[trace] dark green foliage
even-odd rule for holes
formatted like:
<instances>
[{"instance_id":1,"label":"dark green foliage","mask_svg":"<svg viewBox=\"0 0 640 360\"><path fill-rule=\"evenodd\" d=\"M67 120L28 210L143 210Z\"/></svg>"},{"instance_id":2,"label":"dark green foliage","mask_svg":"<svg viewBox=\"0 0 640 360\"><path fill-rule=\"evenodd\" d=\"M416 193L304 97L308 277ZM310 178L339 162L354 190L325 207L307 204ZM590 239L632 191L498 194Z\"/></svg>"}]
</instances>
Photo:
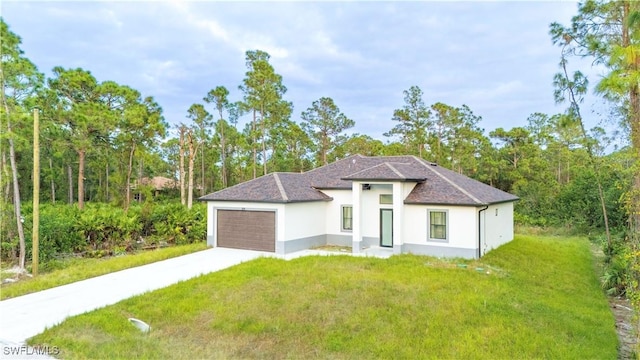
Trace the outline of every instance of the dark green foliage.
<instances>
[{"instance_id":1,"label":"dark green foliage","mask_svg":"<svg viewBox=\"0 0 640 360\"><path fill-rule=\"evenodd\" d=\"M146 243L156 243L159 241L164 241L171 244L186 244L204 240L206 235L206 206L201 203L196 203L190 210L178 203L168 203L166 204L151 204L131 209L140 214L140 222L144 231L142 235Z\"/></svg>"},{"instance_id":2,"label":"dark green foliage","mask_svg":"<svg viewBox=\"0 0 640 360\"><path fill-rule=\"evenodd\" d=\"M77 207L71 206L56 206L46 205L41 208L40 219L40 256L45 256L45 259L49 258L58 253L71 253L81 251L84 245L84 239L78 231L78 220L80 213Z\"/></svg>"},{"instance_id":3,"label":"dark green foliage","mask_svg":"<svg viewBox=\"0 0 640 360\"><path fill-rule=\"evenodd\" d=\"M82 211L76 206L43 204L40 209L40 234L39 249L40 261L54 267L56 259L74 254L81 254L91 257L100 257L125 253L140 248L174 244L187 244L203 241L206 235L206 205L198 203L190 210L178 203L156 204L150 203L134 206L126 213L122 208L106 204L89 203ZM27 258L31 258L32 244L32 207L25 206L25 233L27 245ZM10 260L14 257L11 251L15 244L3 242L2 258Z\"/></svg>"},{"instance_id":4,"label":"dark green foliage","mask_svg":"<svg viewBox=\"0 0 640 360\"><path fill-rule=\"evenodd\" d=\"M626 295L627 290L632 281L632 271L631 267L632 253L628 246L627 241L628 234L626 229L616 233L612 238L612 245L609 247L605 240L600 241L605 254L604 263L604 271L601 279L603 289L610 295L618 296L622 295Z\"/></svg>"},{"instance_id":5,"label":"dark green foliage","mask_svg":"<svg viewBox=\"0 0 640 360\"><path fill-rule=\"evenodd\" d=\"M78 230L78 221L80 216L80 212L76 206L54 206L45 204L40 207L40 226L39 257L41 261L46 262L51 261L56 258L83 251L86 243L82 235ZM33 226L32 207L29 205L24 208L25 214L25 230L27 257L29 260L32 255L32 232Z\"/></svg>"}]
</instances>

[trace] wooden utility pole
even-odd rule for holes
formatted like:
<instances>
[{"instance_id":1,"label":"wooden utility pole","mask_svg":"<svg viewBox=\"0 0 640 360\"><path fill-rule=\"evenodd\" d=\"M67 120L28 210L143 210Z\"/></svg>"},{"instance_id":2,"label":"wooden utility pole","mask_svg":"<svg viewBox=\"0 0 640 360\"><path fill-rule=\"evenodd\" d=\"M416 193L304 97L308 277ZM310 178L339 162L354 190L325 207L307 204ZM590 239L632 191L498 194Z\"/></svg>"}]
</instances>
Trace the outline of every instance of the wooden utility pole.
<instances>
[{"instance_id":1,"label":"wooden utility pole","mask_svg":"<svg viewBox=\"0 0 640 360\"><path fill-rule=\"evenodd\" d=\"M34 118L33 158L33 208L32 253L32 272L33 276L37 276L38 272L39 248L39 199L40 177L39 135L39 111L36 107L33 114Z\"/></svg>"}]
</instances>

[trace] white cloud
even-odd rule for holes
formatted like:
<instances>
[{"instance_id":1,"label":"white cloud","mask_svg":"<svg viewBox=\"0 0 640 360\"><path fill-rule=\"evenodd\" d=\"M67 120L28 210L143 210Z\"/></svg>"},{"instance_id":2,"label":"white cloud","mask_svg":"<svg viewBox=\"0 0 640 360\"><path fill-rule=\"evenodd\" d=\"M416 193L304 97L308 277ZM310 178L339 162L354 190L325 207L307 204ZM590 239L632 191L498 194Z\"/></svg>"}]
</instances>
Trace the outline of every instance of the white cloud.
<instances>
[{"instance_id":1,"label":"white cloud","mask_svg":"<svg viewBox=\"0 0 640 360\"><path fill-rule=\"evenodd\" d=\"M108 9L103 9L101 12L106 20L108 20L118 28L122 28L123 27L123 23L118 17L114 10Z\"/></svg>"},{"instance_id":2,"label":"white cloud","mask_svg":"<svg viewBox=\"0 0 640 360\"><path fill-rule=\"evenodd\" d=\"M498 101L503 98L512 96L517 93L525 89L524 83L523 85L521 81L514 80L512 81L505 82L494 84L493 86L481 88L475 90L470 93L471 97L478 99L481 101L493 102L497 100Z\"/></svg>"},{"instance_id":3,"label":"white cloud","mask_svg":"<svg viewBox=\"0 0 640 360\"><path fill-rule=\"evenodd\" d=\"M567 24L576 9L575 3L546 2L304 2L192 2L171 0L160 2L41 2L3 2L3 16L23 39L27 56L45 71L56 65L85 67L102 80L108 79L128 84L146 94L157 96L169 118L181 119L190 104L200 101L208 89L223 84L229 88L235 101L241 97L237 89L244 76L244 52L259 48L272 55L272 63L289 89L285 97L296 105L296 116L320 96L331 96L345 113L357 120L356 133L382 132L391 127L389 114L402 105L402 91L416 84L423 89L427 105L440 101L456 106L466 103L484 119L482 126L489 129L505 119L524 121L530 112L558 112L553 102L552 76L557 71L558 51L551 43L548 33L548 23L557 21ZM598 81L597 68L589 72L592 85ZM585 64L572 60L570 65L585 72Z\"/></svg>"}]
</instances>

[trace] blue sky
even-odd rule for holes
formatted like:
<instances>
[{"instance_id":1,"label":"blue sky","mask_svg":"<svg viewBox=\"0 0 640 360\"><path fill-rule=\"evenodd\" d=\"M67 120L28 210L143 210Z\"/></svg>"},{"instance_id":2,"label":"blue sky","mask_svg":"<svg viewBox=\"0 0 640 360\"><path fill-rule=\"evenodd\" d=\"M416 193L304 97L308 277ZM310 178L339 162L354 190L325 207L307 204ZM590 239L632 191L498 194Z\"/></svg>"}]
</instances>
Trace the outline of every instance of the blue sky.
<instances>
[{"instance_id":1,"label":"blue sky","mask_svg":"<svg viewBox=\"0 0 640 360\"><path fill-rule=\"evenodd\" d=\"M498 127L524 126L529 115L535 112L551 114L562 112L566 106L554 104L552 79L558 68L560 49L552 45L548 32L549 23L556 21L567 24L577 9L577 2L356 2L186 2L174 1L152 2L63 2L3 1L1 13L11 30L22 37L25 54L47 75L58 65L68 68L81 67L90 71L100 81L111 80L134 87L145 96L153 96L163 108L166 120L171 124L186 122L186 112L191 104L200 102L209 90L219 85L225 85L231 92L231 100L240 100L242 95L238 89L246 71L244 56L245 50L262 49L270 54L272 64L288 89L285 99L294 103L293 119L299 122L301 113L320 97L332 97L341 110L357 124L351 131L385 140L382 134L393 127L392 112L403 105L403 91L414 85L422 88L426 105L441 102L454 106L467 105L484 120L479 125L488 132ZM592 95L582 106L589 127L597 124L604 105ZM590 63L573 60L570 65L580 66L592 76L591 83L595 84L598 74L585 68Z\"/></svg>"}]
</instances>

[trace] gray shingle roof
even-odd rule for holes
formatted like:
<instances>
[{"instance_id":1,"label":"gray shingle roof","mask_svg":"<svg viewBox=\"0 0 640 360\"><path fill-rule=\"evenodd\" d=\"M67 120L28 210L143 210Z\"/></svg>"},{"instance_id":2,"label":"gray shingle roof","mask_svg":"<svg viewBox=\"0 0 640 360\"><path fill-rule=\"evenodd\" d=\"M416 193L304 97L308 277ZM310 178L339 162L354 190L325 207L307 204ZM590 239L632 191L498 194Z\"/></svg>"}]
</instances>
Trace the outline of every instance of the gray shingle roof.
<instances>
[{"instance_id":1,"label":"gray shingle roof","mask_svg":"<svg viewBox=\"0 0 640 360\"><path fill-rule=\"evenodd\" d=\"M396 163L384 162L382 163L342 178L344 180L373 180L406 181L411 181L420 182L426 180L425 172L418 168L417 170L414 165L407 163Z\"/></svg>"},{"instance_id":2,"label":"gray shingle roof","mask_svg":"<svg viewBox=\"0 0 640 360\"><path fill-rule=\"evenodd\" d=\"M298 202L321 201L330 201L332 198L317 190L311 187L301 174L297 173L271 173L201 197L199 200L210 201L231 201L254 202L283 203Z\"/></svg>"},{"instance_id":3,"label":"gray shingle roof","mask_svg":"<svg viewBox=\"0 0 640 360\"><path fill-rule=\"evenodd\" d=\"M487 204L514 201L519 199L515 196L465 176L413 156L368 157L354 155L325 166L303 173L272 173L202 197L199 200L290 203L291 202L328 201L333 199L320 191L324 189L351 189L352 180L365 181L410 181L418 183L404 201L409 204L441 204L478 206Z\"/></svg>"}]
</instances>

